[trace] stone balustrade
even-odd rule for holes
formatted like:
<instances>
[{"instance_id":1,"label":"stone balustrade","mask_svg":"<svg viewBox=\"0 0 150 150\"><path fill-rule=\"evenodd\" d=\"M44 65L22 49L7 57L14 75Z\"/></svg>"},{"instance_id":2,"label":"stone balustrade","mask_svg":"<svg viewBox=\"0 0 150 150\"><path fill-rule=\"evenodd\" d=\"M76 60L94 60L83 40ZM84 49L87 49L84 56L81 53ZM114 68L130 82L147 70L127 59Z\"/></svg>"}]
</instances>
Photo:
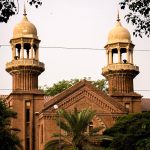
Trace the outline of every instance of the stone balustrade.
<instances>
[{"instance_id":1,"label":"stone balustrade","mask_svg":"<svg viewBox=\"0 0 150 150\"><path fill-rule=\"evenodd\" d=\"M45 67L44 63L37 61L39 60L31 59L20 59L16 60L12 60L12 61L7 63L6 66L6 68L16 67L21 66L36 66L41 68L45 68Z\"/></svg>"},{"instance_id":2,"label":"stone balustrade","mask_svg":"<svg viewBox=\"0 0 150 150\"><path fill-rule=\"evenodd\" d=\"M108 72L110 70L114 71L115 70L119 70L117 71L122 70L132 70L139 71L139 67L132 64L126 63L128 64L119 64L115 63L117 64L113 64L107 65L107 66L102 68L102 72Z\"/></svg>"}]
</instances>

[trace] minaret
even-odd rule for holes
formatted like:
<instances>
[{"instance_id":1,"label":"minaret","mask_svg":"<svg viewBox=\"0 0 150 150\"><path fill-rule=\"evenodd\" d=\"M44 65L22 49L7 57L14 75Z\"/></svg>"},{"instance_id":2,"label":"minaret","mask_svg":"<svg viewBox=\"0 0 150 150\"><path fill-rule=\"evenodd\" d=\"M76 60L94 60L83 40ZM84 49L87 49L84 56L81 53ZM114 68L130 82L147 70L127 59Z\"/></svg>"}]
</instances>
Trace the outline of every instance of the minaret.
<instances>
[{"instance_id":1,"label":"minaret","mask_svg":"<svg viewBox=\"0 0 150 150\"><path fill-rule=\"evenodd\" d=\"M8 102L12 109L16 112L17 112L17 118L12 120L12 127L20 129L20 131L18 135L22 142L23 148L25 150L38 150L39 135L38 130L38 113L43 109L44 101L44 93L39 90L38 89L38 76L45 70L44 63L40 62L39 59L39 46L40 40L38 39L36 27L28 20L26 10L24 7L24 12L23 17L21 22L16 25L13 31L13 37L10 41L10 42L12 49L12 60L6 64L6 71L11 74L12 78L12 92L8 97Z\"/></svg>"},{"instance_id":2,"label":"minaret","mask_svg":"<svg viewBox=\"0 0 150 150\"><path fill-rule=\"evenodd\" d=\"M38 88L38 77L44 70L44 64L39 61L39 46L40 40L38 39L36 27L29 21L28 20L26 12L26 9L24 9L24 12L22 21L15 26L13 33L13 37L10 41L10 42L12 49L12 61L6 64L6 71L10 73L12 76L12 82L13 80L12 86L13 84L12 89L14 91L19 91L23 92L24 91L28 91L37 90Z\"/></svg>"},{"instance_id":3,"label":"minaret","mask_svg":"<svg viewBox=\"0 0 150 150\"><path fill-rule=\"evenodd\" d=\"M134 92L133 80L139 73L139 67L135 65L134 66L133 53L134 44L132 43L130 34L128 30L122 26L121 21L120 23L119 12L118 14L117 21L115 26L110 32L108 36L108 41L105 47L106 51L107 61L107 65L103 68L102 69L102 75L105 76L108 81L109 89L109 90L108 94L121 100L122 101L126 99L127 100L128 99L130 104L130 102L131 98L133 101L133 97L139 98L142 97L138 94Z\"/></svg>"}]
</instances>

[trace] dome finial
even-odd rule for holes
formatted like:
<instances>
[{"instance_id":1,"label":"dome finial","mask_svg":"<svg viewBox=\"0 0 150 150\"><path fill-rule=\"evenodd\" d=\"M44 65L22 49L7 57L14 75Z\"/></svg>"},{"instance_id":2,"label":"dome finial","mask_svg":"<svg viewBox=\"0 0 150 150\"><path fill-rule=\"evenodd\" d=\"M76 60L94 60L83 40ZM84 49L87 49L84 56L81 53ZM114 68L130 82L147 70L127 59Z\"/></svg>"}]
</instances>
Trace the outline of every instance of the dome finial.
<instances>
[{"instance_id":1,"label":"dome finial","mask_svg":"<svg viewBox=\"0 0 150 150\"><path fill-rule=\"evenodd\" d=\"M26 6L24 1L24 11L23 15L26 16L27 15L26 10Z\"/></svg>"},{"instance_id":2,"label":"dome finial","mask_svg":"<svg viewBox=\"0 0 150 150\"><path fill-rule=\"evenodd\" d=\"M120 21L119 9L118 8L117 20L118 21Z\"/></svg>"}]
</instances>

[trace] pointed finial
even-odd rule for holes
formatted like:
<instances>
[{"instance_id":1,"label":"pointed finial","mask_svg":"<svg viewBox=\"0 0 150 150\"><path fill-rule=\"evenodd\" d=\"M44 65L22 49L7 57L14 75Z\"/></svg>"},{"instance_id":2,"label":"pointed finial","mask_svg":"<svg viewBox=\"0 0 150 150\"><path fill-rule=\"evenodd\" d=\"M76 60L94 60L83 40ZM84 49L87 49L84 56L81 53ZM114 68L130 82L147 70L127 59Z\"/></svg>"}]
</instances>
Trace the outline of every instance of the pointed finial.
<instances>
[{"instance_id":1,"label":"pointed finial","mask_svg":"<svg viewBox=\"0 0 150 150\"><path fill-rule=\"evenodd\" d=\"M120 21L119 11L118 9L117 20L118 21Z\"/></svg>"},{"instance_id":2,"label":"pointed finial","mask_svg":"<svg viewBox=\"0 0 150 150\"><path fill-rule=\"evenodd\" d=\"M24 2L24 11L23 15L26 16L27 15L26 10L26 6Z\"/></svg>"}]
</instances>

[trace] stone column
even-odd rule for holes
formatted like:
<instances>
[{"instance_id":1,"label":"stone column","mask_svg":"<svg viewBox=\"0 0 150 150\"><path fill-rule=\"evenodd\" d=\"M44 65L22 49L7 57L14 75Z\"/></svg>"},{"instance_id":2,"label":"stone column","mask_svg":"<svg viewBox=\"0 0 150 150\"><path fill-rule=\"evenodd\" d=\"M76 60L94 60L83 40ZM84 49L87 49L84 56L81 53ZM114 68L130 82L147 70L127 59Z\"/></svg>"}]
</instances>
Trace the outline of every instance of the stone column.
<instances>
[{"instance_id":1,"label":"stone column","mask_svg":"<svg viewBox=\"0 0 150 150\"><path fill-rule=\"evenodd\" d=\"M25 58L24 57L24 44L25 43L21 42L21 59Z\"/></svg>"},{"instance_id":2,"label":"stone column","mask_svg":"<svg viewBox=\"0 0 150 150\"><path fill-rule=\"evenodd\" d=\"M34 53L33 43L31 43L31 59L33 59L33 51Z\"/></svg>"},{"instance_id":3,"label":"stone column","mask_svg":"<svg viewBox=\"0 0 150 150\"><path fill-rule=\"evenodd\" d=\"M107 65L109 65L109 51L107 49L106 53L107 57Z\"/></svg>"},{"instance_id":4,"label":"stone column","mask_svg":"<svg viewBox=\"0 0 150 150\"><path fill-rule=\"evenodd\" d=\"M109 50L109 64L112 64L113 62L112 54L112 50Z\"/></svg>"},{"instance_id":5,"label":"stone column","mask_svg":"<svg viewBox=\"0 0 150 150\"><path fill-rule=\"evenodd\" d=\"M36 52L36 60L39 60L39 47L37 45Z\"/></svg>"},{"instance_id":6,"label":"stone column","mask_svg":"<svg viewBox=\"0 0 150 150\"><path fill-rule=\"evenodd\" d=\"M12 43L12 60L14 60L16 55L16 49L14 45Z\"/></svg>"},{"instance_id":7,"label":"stone column","mask_svg":"<svg viewBox=\"0 0 150 150\"><path fill-rule=\"evenodd\" d=\"M127 49L127 63L130 63L130 52L128 48Z\"/></svg>"},{"instance_id":8,"label":"stone column","mask_svg":"<svg viewBox=\"0 0 150 150\"><path fill-rule=\"evenodd\" d=\"M118 63L121 63L121 52L119 47L118 50Z\"/></svg>"},{"instance_id":9,"label":"stone column","mask_svg":"<svg viewBox=\"0 0 150 150\"><path fill-rule=\"evenodd\" d=\"M131 64L133 64L133 50L131 50Z\"/></svg>"}]
</instances>

